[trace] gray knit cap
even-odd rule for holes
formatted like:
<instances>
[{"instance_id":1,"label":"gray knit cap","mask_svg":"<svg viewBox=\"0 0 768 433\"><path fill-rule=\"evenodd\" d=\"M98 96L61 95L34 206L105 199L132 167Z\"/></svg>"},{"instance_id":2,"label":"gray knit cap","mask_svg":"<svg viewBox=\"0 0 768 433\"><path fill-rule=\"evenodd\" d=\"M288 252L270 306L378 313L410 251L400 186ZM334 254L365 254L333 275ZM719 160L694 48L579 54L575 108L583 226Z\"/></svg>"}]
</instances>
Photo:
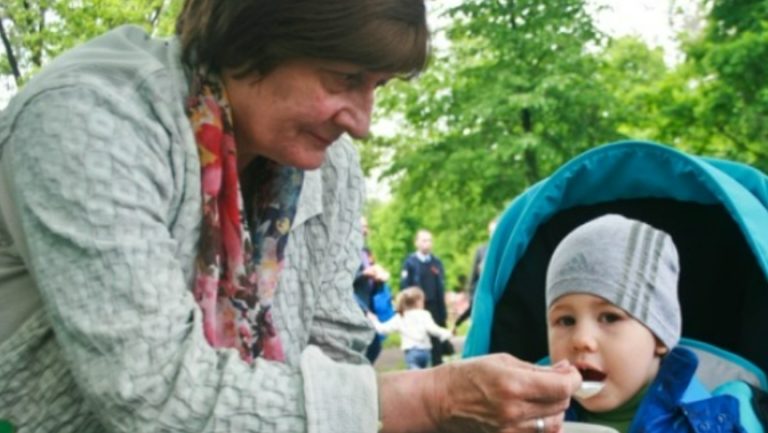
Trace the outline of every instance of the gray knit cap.
<instances>
[{"instance_id":1,"label":"gray knit cap","mask_svg":"<svg viewBox=\"0 0 768 433\"><path fill-rule=\"evenodd\" d=\"M555 250L548 266L546 278L546 302L547 308L558 298L566 294L575 293L592 294L603 298L624 310L646 326L670 349L677 345L681 332L681 314L677 294L679 264L677 251L671 238L668 234L645 223L614 214L609 214L590 221L576 228L563 239Z\"/></svg>"}]
</instances>

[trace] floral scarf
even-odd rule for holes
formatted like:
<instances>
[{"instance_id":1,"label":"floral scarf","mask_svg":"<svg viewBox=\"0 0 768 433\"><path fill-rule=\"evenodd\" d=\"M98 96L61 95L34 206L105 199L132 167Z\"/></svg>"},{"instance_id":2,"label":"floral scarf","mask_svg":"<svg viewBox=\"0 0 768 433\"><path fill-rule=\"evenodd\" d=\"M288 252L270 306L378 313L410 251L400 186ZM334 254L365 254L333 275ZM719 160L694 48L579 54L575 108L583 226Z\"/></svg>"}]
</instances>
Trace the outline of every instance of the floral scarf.
<instances>
[{"instance_id":1,"label":"floral scarf","mask_svg":"<svg viewBox=\"0 0 768 433\"><path fill-rule=\"evenodd\" d=\"M243 360L250 363L259 356L269 359L284 361L284 352L272 318L272 302L279 275L284 266L284 250L295 213L303 178L303 171L260 158L251 163L242 174L238 173L236 147L230 106L219 78L200 69L193 79L187 109L198 147L201 165L203 220L196 270L194 296L203 313L203 328L206 339L214 348L236 348ZM241 191L239 175L248 180Z\"/></svg>"}]
</instances>

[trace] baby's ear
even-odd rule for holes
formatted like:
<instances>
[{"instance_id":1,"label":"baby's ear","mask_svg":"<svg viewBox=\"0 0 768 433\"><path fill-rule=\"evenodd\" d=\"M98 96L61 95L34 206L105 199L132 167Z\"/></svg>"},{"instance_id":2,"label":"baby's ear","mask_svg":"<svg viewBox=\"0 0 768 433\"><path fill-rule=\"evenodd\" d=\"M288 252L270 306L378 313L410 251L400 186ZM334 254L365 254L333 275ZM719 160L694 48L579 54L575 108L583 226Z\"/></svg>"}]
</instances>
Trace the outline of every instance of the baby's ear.
<instances>
[{"instance_id":1,"label":"baby's ear","mask_svg":"<svg viewBox=\"0 0 768 433\"><path fill-rule=\"evenodd\" d=\"M669 350L657 337L656 339L656 343L655 354L660 357L666 355L669 351Z\"/></svg>"}]
</instances>

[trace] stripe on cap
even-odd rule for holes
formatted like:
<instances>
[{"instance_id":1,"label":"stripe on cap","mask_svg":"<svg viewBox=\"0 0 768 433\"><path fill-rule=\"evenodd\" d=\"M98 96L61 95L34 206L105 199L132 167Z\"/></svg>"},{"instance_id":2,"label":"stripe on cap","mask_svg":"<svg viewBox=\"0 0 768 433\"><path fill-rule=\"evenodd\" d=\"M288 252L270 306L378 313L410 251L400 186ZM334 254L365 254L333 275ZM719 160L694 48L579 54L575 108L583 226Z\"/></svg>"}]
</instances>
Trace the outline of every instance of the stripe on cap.
<instances>
[{"instance_id":1,"label":"stripe on cap","mask_svg":"<svg viewBox=\"0 0 768 433\"><path fill-rule=\"evenodd\" d=\"M624 256L624 272L620 283L617 301L617 305L621 306L624 305L624 298L626 295L624 288L628 287L627 284L628 283L632 266L637 238L642 225L639 221L633 221L631 225L629 238L627 244Z\"/></svg>"}]
</instances>

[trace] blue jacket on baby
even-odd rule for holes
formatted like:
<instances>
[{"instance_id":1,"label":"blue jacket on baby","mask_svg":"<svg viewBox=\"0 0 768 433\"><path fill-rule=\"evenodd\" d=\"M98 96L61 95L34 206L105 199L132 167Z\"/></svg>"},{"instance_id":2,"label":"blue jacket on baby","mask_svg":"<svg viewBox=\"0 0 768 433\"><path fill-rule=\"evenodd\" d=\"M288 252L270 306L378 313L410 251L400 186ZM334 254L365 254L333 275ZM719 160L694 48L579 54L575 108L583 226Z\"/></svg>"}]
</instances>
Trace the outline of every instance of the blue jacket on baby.
<instances>
[{"instance_id":1,"label":"blue jacket on baby","mask_svg":"<svg viewBox=\"0 0 768 433\"><path fill-rule=\"evenodd\" d=\"M628 433L746 433L740 422L739 401L731 395L720 395L714 396L693 376L699 363L696 355L688 349L677 347L663 358L657 375L640 404ZM579 420L579 412L585 410L574 402L566 413L566 420Z\"/></svg>"}]
</instances>

